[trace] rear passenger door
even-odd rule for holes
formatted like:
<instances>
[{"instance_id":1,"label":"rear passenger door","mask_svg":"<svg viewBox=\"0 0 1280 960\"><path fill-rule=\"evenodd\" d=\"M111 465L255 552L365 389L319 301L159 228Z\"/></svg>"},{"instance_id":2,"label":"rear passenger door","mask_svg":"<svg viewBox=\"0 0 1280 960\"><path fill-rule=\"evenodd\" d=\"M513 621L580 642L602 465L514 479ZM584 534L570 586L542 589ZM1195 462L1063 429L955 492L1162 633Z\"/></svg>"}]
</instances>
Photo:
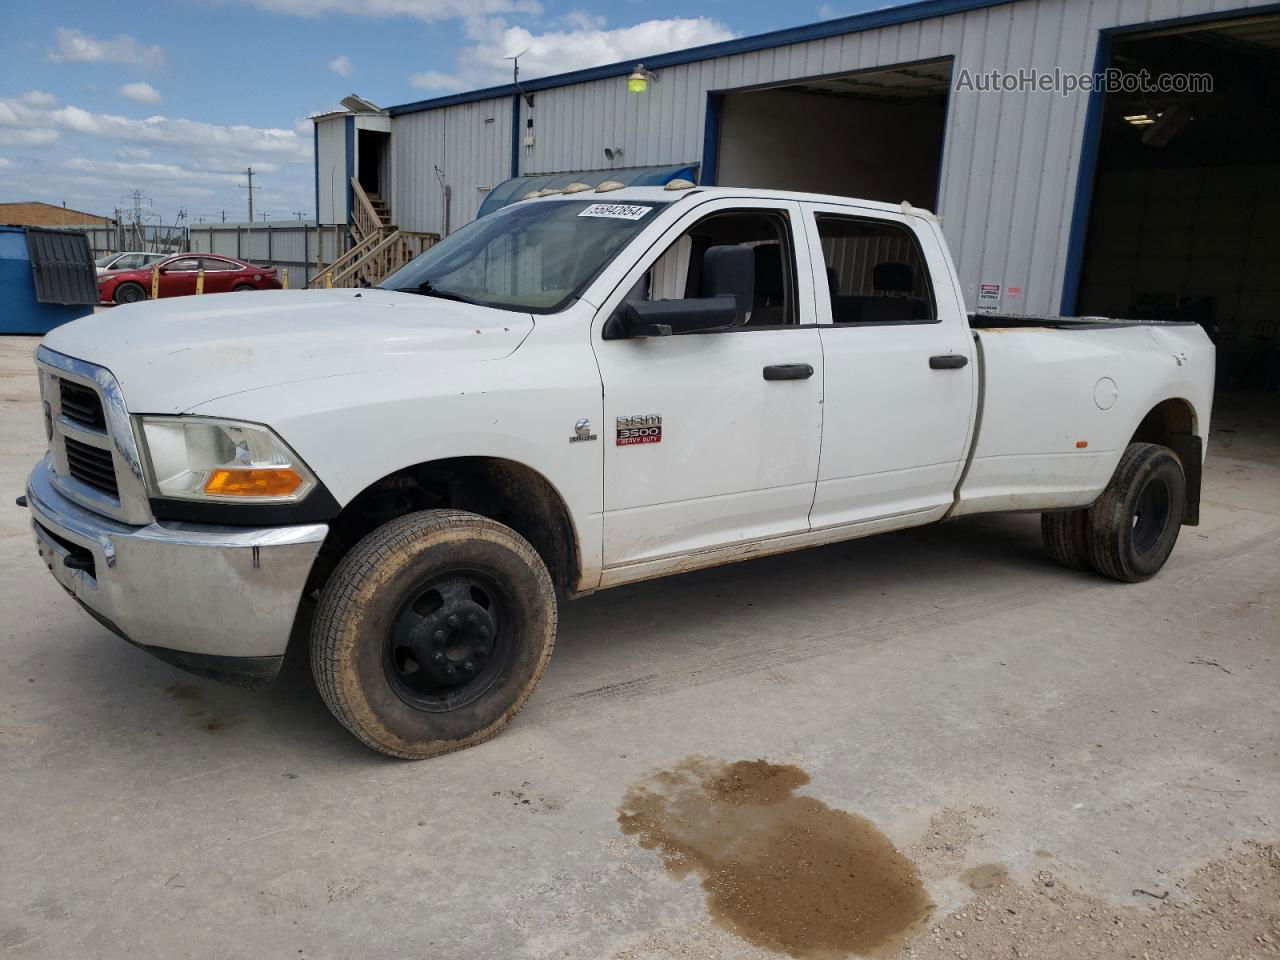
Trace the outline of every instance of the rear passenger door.
<instances>
[{"instance_id":1,"label":"rear passenger door","mask_svg":"<svg viewBox=\"0 0 1280 960\"><path fill-rule=\"evenodd\" d=\"M814 254L816 301L824 360L823 436L817 489L810 519L813 529L913 515L922 522L938 518L950 507L966 453L976 405L974 347L951 268L929 220L865 208L806 204L806 227Z\"/></svg>"},{"instance_id":2,"label":"rear passenger door","mask_svg":"<svg viewBox=\"0 0 1280 960\"><path fill-rule=\"evenodd\" d=\"M204 293L229 292L232 288L233 282L239 275L239 269L238 265L226 260L214 257L203 257L202 261L204 273Z\"/></svg>"}]
</instances>

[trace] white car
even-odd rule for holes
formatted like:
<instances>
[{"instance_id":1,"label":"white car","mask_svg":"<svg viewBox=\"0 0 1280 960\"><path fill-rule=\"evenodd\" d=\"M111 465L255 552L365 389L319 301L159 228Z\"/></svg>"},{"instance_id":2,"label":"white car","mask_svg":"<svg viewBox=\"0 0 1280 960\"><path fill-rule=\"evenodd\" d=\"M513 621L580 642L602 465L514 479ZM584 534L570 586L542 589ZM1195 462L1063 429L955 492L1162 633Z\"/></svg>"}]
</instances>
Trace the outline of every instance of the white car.
<instances>
[{"instance_id":1,"label":"white car","mask_svg":"<svg viewBox=\"0 0 1280 960\"><path fill-rule=\"evenodd\" d=\"M125 638L192 672L249 685L274 677L295 622L308 623L315 680L332 713L369 747L397 757L422 758L484 741L510 720L532 692L553 649L559 601L612 586L992 510L1040 511L1047 548L1061 562L1131 583L1158 573L1184 524L1196 524L1214 381L1214 346L1196 324L969 315L936 218L910 206L751 189L602 189L523 201L465 226L372 289L292 291L148 302L118 308L109 326L83 319L50 332L37 353L50 445L26 491L37 543L54 576L96 619Z\"/></svg>"},{"instance_id":2,"label":"white car","mask_svg":"<svg viewBox=\"0 0 1280 960\"><path fill-rule=\"evenodd\" d=\"M140 252L123 252L101 256L95 260L96 272L98 276L114 270L132 270L141 269L166 258L169 254Z\"/></svg>"}]
</instances>

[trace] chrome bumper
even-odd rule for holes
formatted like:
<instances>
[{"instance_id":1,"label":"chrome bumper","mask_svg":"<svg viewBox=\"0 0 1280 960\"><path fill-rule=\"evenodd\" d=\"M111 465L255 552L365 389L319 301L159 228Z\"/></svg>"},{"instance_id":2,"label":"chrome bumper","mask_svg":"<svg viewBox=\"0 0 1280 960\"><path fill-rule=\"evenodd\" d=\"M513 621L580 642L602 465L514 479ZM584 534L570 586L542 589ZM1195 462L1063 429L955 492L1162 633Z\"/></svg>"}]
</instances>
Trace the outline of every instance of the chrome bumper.
<instances>
[{"instance_id":1,"label":"chrome bumper","mask_svg":"<svg viewBox=\"0 0 1280 960\"><path fill-rule=\"evenodd\" d=\"M250 684L272 679L283 655L309 572L329 528L324 523L261 529L163 522L132 526L86 510L63 496L55 487L47 458L32 471L27 484L27 499L38 549L53 575L94 617L126 639L188 670L221 679Z\"/></svg>"}]
</instances>

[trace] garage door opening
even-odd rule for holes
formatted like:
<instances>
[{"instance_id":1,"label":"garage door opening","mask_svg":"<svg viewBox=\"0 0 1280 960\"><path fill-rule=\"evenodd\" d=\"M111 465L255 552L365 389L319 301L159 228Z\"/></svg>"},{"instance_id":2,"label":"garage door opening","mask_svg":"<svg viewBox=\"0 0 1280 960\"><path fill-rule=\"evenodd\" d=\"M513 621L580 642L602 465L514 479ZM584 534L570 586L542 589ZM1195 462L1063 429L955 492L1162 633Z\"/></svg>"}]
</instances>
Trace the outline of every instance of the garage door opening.
<instances>
[{"instance_id":1,"label":"garage door opening","mask_svg":"<svg viewBox=\"0 0 1280 960\"><path fill-rule=\"evenodd\" d=\"M796 82L788 85L721 94L716 179L717 184L826 193L896 203L904 200L921 207L935 210L952 66L950 58Z\"/></svg>"},{"instance_id":2,"label":"garage door opening","mask_svg":"<svg viewBox=\"0 0 1280 960\"><path fill-rule=\"evenodd\" d=\"M1113 38L1110 65L1131 74L1146 69L1150 75L1205 74L1213 89L1164 94L1108 93L1104 102L1096 169L1076 312L1140 318L1193 320L1202 324L1219 347L1219 388L1277 388L1280 378L1280 198L1280 16L1269 15L1189 25Z\"/></svg>"}]
</instances>

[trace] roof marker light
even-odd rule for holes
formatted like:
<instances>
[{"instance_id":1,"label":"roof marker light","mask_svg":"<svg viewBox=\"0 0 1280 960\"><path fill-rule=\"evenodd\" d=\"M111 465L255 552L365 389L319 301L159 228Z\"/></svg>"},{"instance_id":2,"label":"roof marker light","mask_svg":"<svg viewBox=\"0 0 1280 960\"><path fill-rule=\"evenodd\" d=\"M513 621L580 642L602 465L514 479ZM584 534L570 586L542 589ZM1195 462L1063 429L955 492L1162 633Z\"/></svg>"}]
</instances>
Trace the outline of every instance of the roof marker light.
<instances>
[{"instance_id":1,"label":"roof marker light","mask_svg":"<svg viewBox=\"0 0 1280 960\"><path fill-rule=\"evenodd\" d=\"M579 193L593 189L589 184L578 182L574 182L563 188L561 192L566 195Z\"/></svg>"},{"instance_id":2,"label":"roof marker light","mask_svg":"<svg viewBox=\"0 0 1280 960\"><path fill-rule=\"evenodd\" d=\"M610 192L624 188L626 186L622 182L614 180L605 180L595 188L596 192Z\"/></svg>"},{"instance_id":3,"label":"roof marker light","mask_svg":"<svg viewBox=\"0 0 1280 960\"><path fill-rule=\"evenodd\" d=\"M683 178L675 178L667 183L663 189L671 191L692 189L695 185L693 182Z\"/></svg>"}]
</instances>

